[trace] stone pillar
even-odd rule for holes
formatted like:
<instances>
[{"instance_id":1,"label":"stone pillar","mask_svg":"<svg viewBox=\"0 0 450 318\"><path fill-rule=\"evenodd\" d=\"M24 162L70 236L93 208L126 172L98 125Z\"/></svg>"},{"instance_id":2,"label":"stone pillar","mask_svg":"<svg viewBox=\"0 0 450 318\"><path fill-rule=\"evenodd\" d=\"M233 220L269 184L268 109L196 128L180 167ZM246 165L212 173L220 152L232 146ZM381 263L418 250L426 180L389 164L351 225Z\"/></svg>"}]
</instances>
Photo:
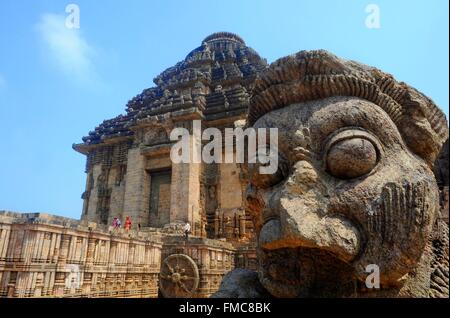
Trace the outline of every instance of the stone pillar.
<instances>
[{"instance_id":1,"label":"stone pillar","mask_svg":"<svg viewBox=\"0 0 450 318\"><path fill-rule=\"evenodd\" d=\"M9 283L7 285L7 296L8 298L12 298L15 297L16 293L16 288L17 278L18 272L11 272L10 275Z\"/></svg>"},{"instance_id":2,"label":"stone pillar","mask_svg":"<svg viewBox=\"0 0 450 318\"><path fill-rule=\"evenodd\" d=\"M33 252L37 250L37 245L36 247L37 241L38 243L37 237L40 233L36 231L26 230L25 229L22 243L21 258L24 262L26 264L30 264L32 261Z\"/></svg>"},{"instance_id":3,"label":"stone pillar","mask_svg":"<svg viewBox=\"0 0 450 318\"><path fill-rule=\"evenodd\" d=\"M87 250L86 254L85 267L83 275L82 288L82 293L86 295L89 295L91 291L92 279L93 274L92 273L94 263L94 259L95 247L96 239L92 237L89 237L88 240Z\"/></svg>"},{"instance_id":4,"label":"stone pillar","mask_svg":"<svg viewBox=\"0 0 450 318\"><path fill-rule=\"evenodd\" d=\"M94 257L95 245L96 239L91 237L88 240L87 254L86 259L86 264L87 266L91 266L93 265Z\"/></svg>"},{"instance_id":5,"label":"stone pillar","mask_svg":"<svg viewBox=\"0 0 450 318\"><path fill-rule=\"evenodd\" d=\"M129 244L128 253L127 264L130 265L134 265L136 261L135 260L135 245L132 243Z\"/></svg>"},{"instance_id":6,"label":"stone pillar","mask_svg":"<svg viewBox=\"0 0 450 318\"><path fill-rule=\"evenodd\" d=\"M86 189L91 192L88 194L87 215L82 218L92 222L98 222L101 215L97 215L98 192L98 178L101 173L102 169L101 164L98 164L92 167L92 180L93 184L91 188L92 189ZM90 174L88 174L88 178L90 178Z\"/></svg>"},{"instance_id":7,"label":"stone pillar","mask_svg":"<svg viewBox=\"0 0 450 318\"><path fill-rule=\"evenodd\" d=\"M125 189L124 208L122 212L122 222L123 226L127 215L131 217L133 224L138 224L144 216L145 210L144 205L148 203L144 199L144 183L146 179L145 165L145 157L140 152L140 148L131 148L128 152L128 158Z\"/></svg>"},{"instance_id":8,"label":"stone pillar","mask_svg":"<svg viewBox=\"0 0 450 318\"><path fill-rule=\"evenodd\" d=\"M245 235L245 215L239 215L239 232L240 238L243 238Z\"/></svg>"},{"instance_id":9,"label":"stone pillar","mask_svg":"<svg viewBox=\"0 0 450 318\"><path fill-rule=\"evenodd\" d=\"M182 163L180 164L173 164L172 168L171 201L170 222L181 221L185 222L187 221L191 223L191 227L194 228L194 222L200 222L199 206L200 194L199 188L200 186L200 164L193 163L189 164Z\"/></svg>"},{"instance_id":10,"label":"stone pillar","mask_svg":"<svg viewBox=\"0 0 450 318\"><path fill-rule=\"evenodd\" d=\"M191 159L189 163L172 163L171 192L171 200L170 223L180 221L184 222L188 221L191 225L191 229L195 230L195 224L201 222L200 209L200 191L201 163L199 162L201 159L201 140L192 137L201 133L201 127L195 128L191 127L190 150ZM197 163L194 157L195 153L200 154L200 159L197 155Z\"/></svg>"},{"instance_id":11,"label":"stone pillar","mask_svg":"<svg viewBox=\"0 0 450 318\"><path fill-rule=\"evenodd\" d=\"M66 275L65 270L71 236L67 234L62 234L61 237L60 247L57 267L57 271L55 275L54 292L55 297L62 297L64 294L65 283L65 279Z\"/></svg>"},{"instance_id":12,"label":"stone pillar","mask_svg":"<svg viewBox=\"0 0 450 318\"><path fill-rule=\"evenodd\" d=\"M214 238L218 238L219 236L220 221L219 214L219 213L216 209L215 213L214 222Z\"/></svg>"},{"instance_id":13,"label":"stone pillar","mask_svg":"<svg viewBox=\"0 0 450 318\"><path fill-rule=\"evenodd\" d=\"M117 257L116 258L117 252L118 242L114 241L111 240L110 247L109 261L109 265L110 265L114 266L116 261Z\"/></svg>"},{"instance_id":14,"label":"stone pillar","mask_svg":"<svg viewBox=\"0 0 450 318\"><path fill-rule=\"evenodd\" d=\"M66 234L62 234L61 237L61 244L59 257L58 259L59 265L66 265L66 263L69 251L69 246L71 238L71 235Z\"/></svg>"}]
</instances>

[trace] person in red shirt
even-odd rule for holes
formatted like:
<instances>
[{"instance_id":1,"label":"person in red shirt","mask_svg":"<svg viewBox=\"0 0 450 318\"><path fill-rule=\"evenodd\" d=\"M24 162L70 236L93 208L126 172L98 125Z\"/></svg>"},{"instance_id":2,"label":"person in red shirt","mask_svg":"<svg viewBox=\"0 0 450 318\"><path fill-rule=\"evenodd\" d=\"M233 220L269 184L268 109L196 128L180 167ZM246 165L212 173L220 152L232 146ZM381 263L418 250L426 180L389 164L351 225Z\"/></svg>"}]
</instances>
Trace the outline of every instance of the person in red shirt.
<instances>
[{"instance_id":1,"label":"person in red shirt","mask_svg":"<svg viewBox=\"0 0 450 318\"><path fill-rule=\"evenodd\" d=\"M124 227L126 230L130 230L131 228L131 224L132 224L131 220L129 216L126 216L125 224Z\"/></svg>"}]
</instances>

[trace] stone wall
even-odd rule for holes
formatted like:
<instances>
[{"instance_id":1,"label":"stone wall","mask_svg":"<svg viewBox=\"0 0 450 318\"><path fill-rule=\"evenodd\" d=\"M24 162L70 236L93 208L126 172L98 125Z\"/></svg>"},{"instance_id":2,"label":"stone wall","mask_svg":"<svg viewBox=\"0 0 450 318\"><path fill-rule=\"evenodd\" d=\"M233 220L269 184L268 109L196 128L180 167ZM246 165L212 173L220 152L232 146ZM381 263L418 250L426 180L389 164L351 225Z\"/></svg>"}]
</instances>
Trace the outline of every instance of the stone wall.
<instances>
[{"instance_id":1,"label":"stone wall","mask_svg":"<svg viewBox=\"0 0 450 318\"><path fill-rule=\"evenodd\" d=\"M18 213L0 210L0 297L87 297L91 298L112 297L207 297L216 292L224 275L235 267L256 269L256 256L254 246L244 244L239 247L234 243L216 239L209 239L198 236L192 236L186 241L182 230L169 227L159 228L142 227L141 231L118 229L92 222L82 221L40 213ZM189 293L185 294L184 288L171 278L172 272L168 269L167 264L183 275L195 278L196 283L189 287ZM176 263L170 264L171 258Z\"/></svg>"},{"instance_id":2,"label":"stone wall","mask_svg":"<svg viewBox=\"0 0 450 318\"><path fill-rule=\"evenodd\" d=\"M127 172L125 178L126 185L125 190L125 196L123 210L125 215L129 215L133 221L141 220L143 223L148 212L148 200L145 200L144 191L145 185L149 183L149 176L144 172L145 157L140 154L140 149L136 147L137 148L131 148L128 153L128 161Z\"/></svg>"},{"instance_id":3,"label":"stone wall","mask_svg":"<svg viewBox=\"0 0 450 318\"><path fill-rule=\"evenodd\" d=\"M190 297L200 298L207 297L217 291L224 275L228 272L235 268L235 264L236 250L233 245L227 242L196 237L189 238L188 242L185 242L182 236L168 236L164 237L164 246L162 256L162 263L171 255L185 255L191 258L197 266L197 274L191 272L190 276L198 275L198 286L195 291ZM189 268L182 268L185 272L189 272ZM177 296L184 297L184 293Z\"/></svg>"},{"instance_id":4,"label":"stone wall","mask_svg":"<svg viewBox=\"0 0 450 318\"><path fill-rule=\"evenodd\" d=\"M124 204L125 186L124 180L127 169L127 155L132 142L128 141L119 140L114 144L110 144L94 148L87 156L86 170L87 176L86 189L82 196L84 201L83 210L81 217L83 220L105 224L110 224L114 216L121 216Z\"/></svg>"},{"instance_id":5,"label":"stone wall","mask_svg":"<svg viewBox=\"0 0 450 318\"><path fill-rule=\"evenodd\" d=\"M107 228L92 223L82 222L71 219L38 213L24 214L0 211L0 297L157 297L162 244L159 236L119 230L112 231Z\"/></svg>"},{"instance_id":6,"label":"stone wall","mask_svg":"<svg viewBox=\"0 0 450 318\"><path fill-rule=\"evenodd\" d=\"M150 194L150 207L149 222L150 226L155 227L162 227L166 224L170 223L171 189L171 170L166 171L151 173L150 179L151 183Z\"/></svg>"}]
</instances>

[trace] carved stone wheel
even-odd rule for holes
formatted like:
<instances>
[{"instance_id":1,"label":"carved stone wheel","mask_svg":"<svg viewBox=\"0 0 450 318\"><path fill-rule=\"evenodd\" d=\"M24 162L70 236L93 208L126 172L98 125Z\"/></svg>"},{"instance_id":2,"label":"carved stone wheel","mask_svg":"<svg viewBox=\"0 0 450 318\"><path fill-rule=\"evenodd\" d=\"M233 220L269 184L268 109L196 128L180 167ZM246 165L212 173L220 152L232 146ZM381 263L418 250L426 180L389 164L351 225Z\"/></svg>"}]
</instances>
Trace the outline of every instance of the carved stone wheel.
<instances>
[{"instance_id":1,"label":"carved stone wheel","mask_svg":"<svg viewBox=\"0 0 450 318\"><path fill-rule=\"evenodd\" d=\"M162 263L160 275L160 286L162 295L166 298L184 298L191 297L197 289L199 281L199 273L197 265L192 258L184 254L174 254L167 257Z\"/></svg>"}]
</instances>

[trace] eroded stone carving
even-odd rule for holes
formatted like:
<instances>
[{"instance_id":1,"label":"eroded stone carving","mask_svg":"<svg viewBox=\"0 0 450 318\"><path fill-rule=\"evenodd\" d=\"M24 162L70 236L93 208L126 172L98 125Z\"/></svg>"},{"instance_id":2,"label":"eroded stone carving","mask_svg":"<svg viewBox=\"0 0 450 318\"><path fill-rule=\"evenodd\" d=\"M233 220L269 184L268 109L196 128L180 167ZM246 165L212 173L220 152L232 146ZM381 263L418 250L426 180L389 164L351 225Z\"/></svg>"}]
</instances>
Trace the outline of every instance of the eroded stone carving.
<instances>
[{"instance_id":1,"label":"eroded stone carving","mask_svg":"<svg viewBox=\"0 0 450 318\"><path fill-rule=\"evenodd\" d=\"M163 261L160 275L161 281L160 279L161 292L165 298L185 298L192 297L195 293L199 283L199 273L198 268L194 260L186 254L172 254Z\"/></svg>"},{"instance_id":2,"label":"eroded stone carving","mask_svg":"<svg viewBox=\"0 0 450 318\"><path fill-rule=\"evenodd\" d=\"M297 54L280 59L272 64L257 80L249 111L248 122L255 128L278 128L279 142L279 169L274 175L259 175L257 164L248 165L249 184L246 192L247 210L252 214L258 238L258 281L253 292L243 291L239 284L233 289L228 281L234 276L228 275L216 296L233 297L240 294L265 296L260 290L260 284L275 297L448 297L448 225L438 218L439 204L438 188L432 170L435 159L449 134L445 117L432 101L416 90L377 69L356 62L343 60L325 51L302 51ZM373 263L380 268L380 288L366 288L365 281L368 275L365 268Z\"/></svg>"}]
</instances>

